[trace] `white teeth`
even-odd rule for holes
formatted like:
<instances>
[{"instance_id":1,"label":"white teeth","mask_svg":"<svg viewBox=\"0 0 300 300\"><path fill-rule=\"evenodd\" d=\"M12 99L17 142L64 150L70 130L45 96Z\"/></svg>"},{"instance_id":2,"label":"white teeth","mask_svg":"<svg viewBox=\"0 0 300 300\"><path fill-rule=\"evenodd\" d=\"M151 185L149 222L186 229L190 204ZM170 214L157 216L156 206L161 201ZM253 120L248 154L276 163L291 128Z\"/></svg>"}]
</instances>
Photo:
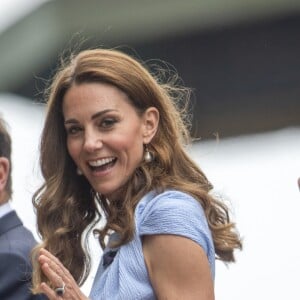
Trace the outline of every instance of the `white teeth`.
<instances>
[{"instance_id":1,"label":"white teeth","mask_svg":"<svg viewBox=\"0 0 300 300\"><path fill-rule=\"evenodd\" d=\"M108 163L112 162L115 159L111 157L112 158L107 158L101 159L94 161L90 161L89 164L90 166L95 167L99 167Z\"/></svg>"}]
</instances>

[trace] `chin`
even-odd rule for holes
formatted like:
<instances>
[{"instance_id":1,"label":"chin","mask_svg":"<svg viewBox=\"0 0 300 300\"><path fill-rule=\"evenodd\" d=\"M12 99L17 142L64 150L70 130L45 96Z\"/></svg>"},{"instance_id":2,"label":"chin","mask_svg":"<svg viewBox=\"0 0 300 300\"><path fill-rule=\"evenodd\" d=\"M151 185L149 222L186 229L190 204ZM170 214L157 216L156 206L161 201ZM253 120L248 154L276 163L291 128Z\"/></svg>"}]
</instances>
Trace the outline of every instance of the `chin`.
<instances>
[{"instance_id":1,"label":"chin","mask_svg":"<svg viewBox=\"0 0 300 300\"><path fill-rule=\"evenodd\" d=\"M94 190L98 193L106 197L107 199L112 200L121 197L125 195L124 189L124 185L126 185L126 181L125 183L117 184L117 181L113 186L111 181L110 184L102 185L97 185L93 186Z\"/></svg>"}]
</instances>

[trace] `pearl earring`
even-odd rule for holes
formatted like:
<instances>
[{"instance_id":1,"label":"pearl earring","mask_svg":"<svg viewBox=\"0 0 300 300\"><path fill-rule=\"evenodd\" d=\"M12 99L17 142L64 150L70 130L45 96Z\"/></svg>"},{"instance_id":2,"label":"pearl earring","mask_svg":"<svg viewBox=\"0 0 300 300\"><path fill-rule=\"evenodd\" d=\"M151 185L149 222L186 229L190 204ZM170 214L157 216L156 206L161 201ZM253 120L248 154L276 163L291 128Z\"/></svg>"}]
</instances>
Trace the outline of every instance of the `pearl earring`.
<instances>
[{"instance_id":1,"label":"pearl earring","mask_svg":"<svg viewBox=\"0 0 300 300\"><path fill-rule=\"evenodd\" d=\"M149 151L147 146L145 146L144 160L146 163L150 163L151 162L153 158L151 153Z\"/></svg>"},{"instance_id":2,"label":"pearl earring","mask_svg":"<svg viewBox=\"0 0 300 300\"><path fill-rule=\"evenodd\" d=\"M81 170L77 167L77 168L76 172L78 176L82 175L83 174Z\"/></svg>"}]
</instances>

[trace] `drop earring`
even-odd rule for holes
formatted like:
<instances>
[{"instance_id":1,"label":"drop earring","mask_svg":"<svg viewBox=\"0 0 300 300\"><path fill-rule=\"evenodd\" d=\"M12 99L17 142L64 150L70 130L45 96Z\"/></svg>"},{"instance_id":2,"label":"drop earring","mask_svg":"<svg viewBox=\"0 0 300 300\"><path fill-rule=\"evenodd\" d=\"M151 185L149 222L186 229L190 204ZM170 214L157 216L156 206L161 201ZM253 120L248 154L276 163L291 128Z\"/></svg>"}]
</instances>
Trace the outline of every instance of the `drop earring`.
<instances>
[{"instance_id":1,"label":"drop earring","mask_svg":"<svg viewBox=\"0 0 300 300\"><path fill-rule=\"evenodd\" d=\"M78 176L81 176L83 174L81 170L77 167L77 168L76 172Z\"/></svg>"},{"instance_id":2,"label":"drop earring","mask_svg":"<svg viewBox=\"0 0 300 300\"><path fill-rule=\"evenodd\" d=\"M145 145L144 161L147 163L153 162L152 161L153 158L152 155L148 149L147 145Z\"/></svg>"}]
</instances>

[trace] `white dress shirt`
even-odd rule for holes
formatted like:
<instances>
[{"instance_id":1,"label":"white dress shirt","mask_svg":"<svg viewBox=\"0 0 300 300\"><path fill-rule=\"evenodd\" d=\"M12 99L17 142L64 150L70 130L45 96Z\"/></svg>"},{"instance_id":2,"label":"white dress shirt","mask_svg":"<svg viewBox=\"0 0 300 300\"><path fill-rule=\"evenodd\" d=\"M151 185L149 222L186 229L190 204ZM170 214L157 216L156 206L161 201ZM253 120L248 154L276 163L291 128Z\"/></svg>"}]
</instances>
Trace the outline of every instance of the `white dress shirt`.
<instances>
[{"instance_id":1,"label":"white dress shirt","mask_svg":"<svg viewBox=\"0 0 300 300\"><path fill-rule=\"evenodd\" d=\"M0 206L0 218L1 218L5 215L9 213L13 210L9 202L7 202L1 205Z\"/></svg>"}]
</instances>

